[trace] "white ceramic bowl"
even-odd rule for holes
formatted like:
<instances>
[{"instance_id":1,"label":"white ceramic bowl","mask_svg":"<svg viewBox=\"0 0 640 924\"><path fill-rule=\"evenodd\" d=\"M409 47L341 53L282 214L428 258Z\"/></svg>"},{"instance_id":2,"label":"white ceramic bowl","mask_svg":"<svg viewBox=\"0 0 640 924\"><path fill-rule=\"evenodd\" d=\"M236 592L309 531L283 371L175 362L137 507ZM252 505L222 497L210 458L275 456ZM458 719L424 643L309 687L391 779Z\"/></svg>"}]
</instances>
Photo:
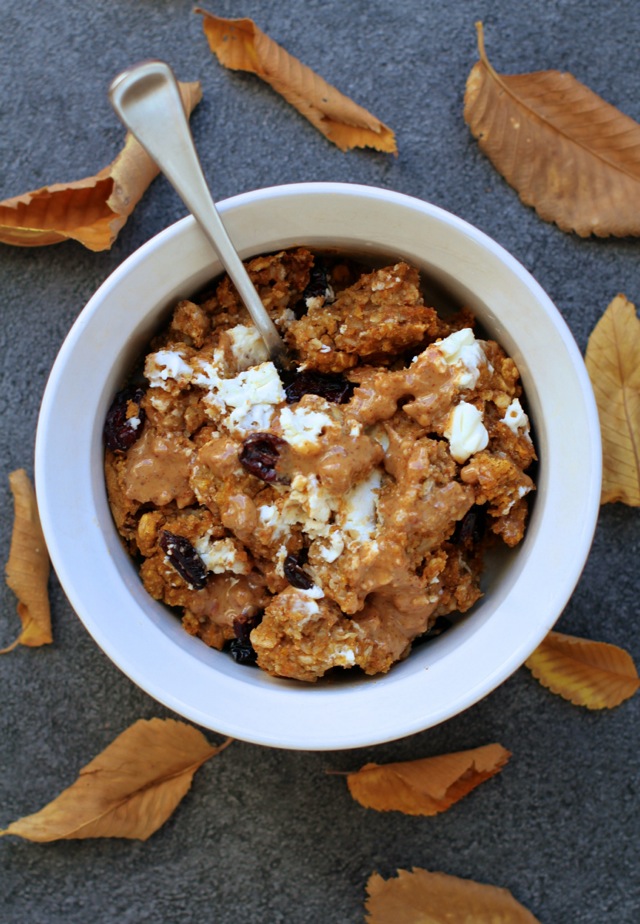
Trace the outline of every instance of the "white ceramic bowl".
<instances>
[{"instance_id":1,"label":"white ceramic bowl","mask_svg":"<svg viewBox=\"0 0 640 924\"><path fill-rule=\"evenodd\" d=\"M125 261L105 282L80 314L54 364L41 408L36 447L36 486L43 526L54 568L72 605L102 650L149 695L193 722L237 738L278 747L308 749L353 748L399 738L442 722L485 696L521 665L557 620L577 582L589 551L599 507L601 455L597 412L581 356L566 325L543 290L516 260L480 231L431 204L385 190L345 184L298 184L246 193L218 204L227 228L243 258L299 244L394 255L416 265L473 309L482 324L516 361L522 377L540 459L533 510L525 540L489 576L484 598L463 621L382 676L308 685L273 678L240 665L184 632L177 617L146 593L113 525L104 486L102 431L106 410L132 363L173 304L221 272L220 265L193 219L187 218L164 230Z\"/></svg>"}]
</instances>

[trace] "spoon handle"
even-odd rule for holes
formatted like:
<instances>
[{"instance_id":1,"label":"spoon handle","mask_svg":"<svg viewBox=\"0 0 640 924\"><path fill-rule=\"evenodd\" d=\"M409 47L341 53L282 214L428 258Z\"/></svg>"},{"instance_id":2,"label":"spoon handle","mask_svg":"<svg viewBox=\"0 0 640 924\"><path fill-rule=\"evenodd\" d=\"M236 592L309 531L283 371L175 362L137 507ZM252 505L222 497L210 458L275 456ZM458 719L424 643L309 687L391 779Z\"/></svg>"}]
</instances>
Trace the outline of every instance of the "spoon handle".
<instances>
[{"instance_id":1,"label":"spoon handle","mask_svg":"<svg viewBox=\"0 0 640 924\"><path fill-rule=\"evenodd\" d=\"M270 357L275 364L285 368L291 366L285 344L266 310L224 226L207 185L195 147L176 79L170 67L162 61L150 60L128 69L114 79L109 90L110 101L118 116L158 166L196 219L213 246L253 320L268 349Z\"/></svg>"}]
</instances>

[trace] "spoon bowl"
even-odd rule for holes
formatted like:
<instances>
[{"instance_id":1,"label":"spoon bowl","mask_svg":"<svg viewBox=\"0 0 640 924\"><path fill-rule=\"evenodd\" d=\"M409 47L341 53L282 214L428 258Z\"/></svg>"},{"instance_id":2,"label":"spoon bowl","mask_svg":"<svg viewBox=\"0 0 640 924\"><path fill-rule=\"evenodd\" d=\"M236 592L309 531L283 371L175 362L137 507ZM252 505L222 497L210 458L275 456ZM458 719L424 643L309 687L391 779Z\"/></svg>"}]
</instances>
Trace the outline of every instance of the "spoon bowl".
<instances>
[{"instance_id":1,"label":"spoon bowl","mask_svg":"<svg viewBox=\"0 0 640 924\"><path fill-rule=\"evenodd\" d=\"M154 161L194 216L214 248L246 307L267 348L269 357L278 368L291 369L292 362L285 344L264 306L224 226L208 186L199 160L174 73L166 63L156 60L143 62L124 71L112 81L109 91L110 101L117 115Z\"/></svg>"}]
</instances>

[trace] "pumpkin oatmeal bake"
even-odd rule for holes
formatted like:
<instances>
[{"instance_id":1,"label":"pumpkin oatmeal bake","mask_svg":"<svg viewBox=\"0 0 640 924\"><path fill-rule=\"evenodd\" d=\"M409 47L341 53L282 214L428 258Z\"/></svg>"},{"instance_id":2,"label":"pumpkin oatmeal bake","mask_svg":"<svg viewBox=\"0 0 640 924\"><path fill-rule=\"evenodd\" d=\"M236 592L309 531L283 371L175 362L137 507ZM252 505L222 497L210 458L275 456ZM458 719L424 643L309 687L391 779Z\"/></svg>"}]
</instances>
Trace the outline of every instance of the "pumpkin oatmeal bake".
<instances>
[{"instance_id":1,"label":"pumpkin oatmeal bake","mask_svg":"<svg viewBox=\"0 0 640 924\"><path fill-rule=\"evenodd\" d=\"M266 307L297 360L295 373L280 372L267 358L266 349L227 277L203 298L180 301L164 331L153 341L140 370L114 399L105 424L107 489L114 520L151 596L178 610L187 633L275 676L313 682L334 668L357 668L373 676L407 656L414 641L436 634L447 614L466 612L479 598L484 555L493 542L514 546L523 539L533 481L527 471L536 458L516 365L494 341L476 338L473 318L465 309L447 319L425 304L419 272L404 262L373 269L348 259L298 248L249 260L246 267Z\"/></svg>"}]
</instances>

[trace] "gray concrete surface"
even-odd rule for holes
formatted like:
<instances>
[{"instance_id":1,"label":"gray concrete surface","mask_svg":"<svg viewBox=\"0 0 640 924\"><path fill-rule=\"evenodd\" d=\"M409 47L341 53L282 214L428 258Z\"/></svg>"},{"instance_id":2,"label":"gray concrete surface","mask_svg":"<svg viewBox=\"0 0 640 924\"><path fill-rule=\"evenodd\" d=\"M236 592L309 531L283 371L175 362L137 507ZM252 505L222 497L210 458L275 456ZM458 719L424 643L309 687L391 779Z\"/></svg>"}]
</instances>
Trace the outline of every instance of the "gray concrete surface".
<instances>
[{"instance_id":1,"label":"gray concrete surface","mask_svg":"<svg viewBox=\"0 0 640 924\"><path fill-rule=\"evenodd\" d=\"M117 840L69 841L43 847L7 837L0 841L0 920L9 924L176 922L342 924L363 921L364 887L370 873L420 866L507 887L545 924L632 924L640 919L638 731L640 695L611 712L590 713L549 694L523 668L484 701L440 727L397 742L356 752L318 753L280 752L238 742L199 771L191 791L170 821L146 843ZM567 320L581 348L606 305L618 291L640 304L639 241L583 240L562 233L526 208L479 151L461 117L465 79L476 58L474 21L484 19L488 51L498 69L508 73L554 68L567 70L639 121L640 6L633 0L543 0L528 4L503 0L404 0L210 1L210 9L223 15L249 15L293 53L396 129L401 154L397 159L369 151L339 152L257 78L223 71L208 50L190 0L118 0L94 4L71 0L0 0L3 39L0 54L0 200L47 183L87 176L108 163L119 149L122 131L106 100L107 83L123 66L153 55L170 61L182 79L201 79L205 96L191 123L218 198L253 188L301 180L339 180L378 185L427 199L473 222L505 246L538 278ZM54 645L40 650L22 649L0 659L0 825L36 810L74 780L78 770L134 720L168 714L115 668L89 637L52 576ZM39 404L51 364L74 319L100 282L143 242L185 213L164 179L152 186L109 253L94 254L73 243L31 250L0 246L2 393L1 558L7 560L12 509L6 474L23 465L30 471ZM342 778L324 774L326 769L352 769L369 760L385 762L471 747L496 739L514 752L507 768L447 813L431 819L369 812L351 801ZM639 511L612 504L602 510L591 557L559 625L564 631L623 645L640 662L637 626ZM0 642L8 643L17 631L13 595L1 586Z\"/></svg>"}]
</instances>

